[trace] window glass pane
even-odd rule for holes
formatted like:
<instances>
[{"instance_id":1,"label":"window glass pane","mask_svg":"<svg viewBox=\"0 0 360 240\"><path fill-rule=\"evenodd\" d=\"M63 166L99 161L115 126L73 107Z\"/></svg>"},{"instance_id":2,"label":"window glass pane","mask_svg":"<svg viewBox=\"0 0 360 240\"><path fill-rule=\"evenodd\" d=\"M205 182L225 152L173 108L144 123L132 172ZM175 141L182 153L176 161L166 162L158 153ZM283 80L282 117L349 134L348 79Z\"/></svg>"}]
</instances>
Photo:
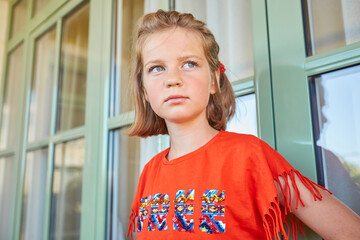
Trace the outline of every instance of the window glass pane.
<instances>
[{"instance_id":1,"label":"window glass pane","mask_svg":"<svg viewBox=\"0 0 360 240\"><path fill-rule=\"evenodd\" d=\"M257 122L256 107L256 103L255 94L250 94L242 96L236 98L236 107L235 114L232 119L228 122L226 130L228 131L247 134L251 134L257 136Z\"/></svg>"},{"instance_id":2,"label":"window glass pane","mask_svg":"<svg viewBox=\"0 0 360 240\"><path fill-rule=\"evenodd\" d=\"M23 29L26 23L27 7L27 1L29 0L20 0L13 6L12 13L12 18L11 37L12 37L17 33Z\"/></svg>"},{"instance_id":3,"label":"window glass pane","mask_svg":"<svg viewBox=\"0 0 360 240\"><path fill-rule=\"evenodd\" d=\"M55 154L53 175L52 194L50 225L50 240L67 239L80 239L80 226L82 202L81 201L84 159L84 148L85 142L83 138L80 139L58 144L55 147Z\"/></svg>"},{"instance_id":4,"label":"window glass pane","mask_svg":"<svg viewBox=\"0 0 360 240\"><path fill-rule=\"evenodd\" d=\"M16 124L18 119L18 113L20 102L19 86L21 86L21 81L23 57L23 45L21 45L11 52L9 57L8 64L5 92L3 105L1 118L0 137L0 150L14 145L19 128Z\"/></svg>"},{"instance_id":5,"label":"window glass pane","mask_svg":"<svg viewBox=\"0 0 360 240\"><path fill-rule=\"evenodd\" d=\"M360 1L346 0L329 0L325 1L321 0L303 0L304 4L304 13L306 25L306 29L307 37L306 35L307 43L308 55L314 55L347 45L360 41L360 20L359 16L360 8Z\"/></svg>"},{"instance_id":6,"label":"window glass pane","mask_svg":"<svg viewBox=\"0 0 360 240\"><path fill-rule=\"evenodd\" d=\"M312 79L315 92L312 96L313 106L314 104L315 128L316 144L318 148L318 160L322 162L325 185L334 195L345 203L350 207L358 214L360 214L360 114L360 110L359 106L360 102L360 66L356 66L328 73L327 73Z\"/></svg>"},{"instance_id":7,"label":"window glass pane","mask_svg":"<svg viewBox=\"0 0 360 240\"><path fill-rule=\"evenodd\" d=\"M28 152L26 158L26 165L24 185L23 191L22 212L20 239L25 240L42 239L44 232L45 208L44 209L46 198L47 173L48 159L48 149L44 148L36 151Z\"/></svg>"},{"instance_id":8,"label":"window glass pane","mask_svg":"<svg viewBox=\"0 0 360 240\"><path fill-rule=\"evenodd\" d=\"M85 117L86 86L87 72L88 46L89 9L89 4L87 3L80 8L65 19L63 24L62 35L61 55L60 72L57 115L57 131L61 131L66 130L83 125Z\"/></svg>"},{"instance_id":9,"label":"window glass pane","mask_svg":"<svg viewBox=\"0 0 360 240\"><path fill-rule=\"evenodd\" d=\"M135 194L141 170L140 167L140 138L134 137L128 137L126 134L126 128L110 133L109 162L109 168L111 179L109 179L109 202L107 232L107 239L127 239L126 236L128 225L128 221L131 211L131 207Z\"/></svg>"},{"instance_id":10,"label":"window glass pane","mask_svg":"<svg viewBox=\"0 0 360 240\"><path fill-rule=\"evenodd\" d=\"M14 178L14 161L13 157L9 157L5 158L0 158L0 217L0 232L0 239L9 239L10 231L12 230L12 226L9 221L9 216L11 216L10 211L12 191L15 190L14 181L13 176Z\"/></svg>"},{"instance_id":11,"label":"window glass pane","mask_svg":"<svg viewBox=\"0 0 360 240\"><path fill-rule=\"evenodd\" d=\"M168 145L169 140L163 136L157 136L145 138L133 137L129 137L125 134L128 128L122 128L122 129L110 132L109 147L109 170L108 193L108 204L107 227L107 240L114 239L131 239L126 237L128 226L128 221L131 211L131 207L135 194L140 174L146 163L155 155L169 146Z\"/></svg>"},{"instance_id":12,"label":"window glass pane","mask_svg":"<svg viewBox=\"0 0 360 240\"><path fill-rule=\"evenodd\" d=\"M9 1L0 1L0 93L2 93L2 83L1 79L3 75L3 68L5 49L6 40L7 34L8 24L9 4L10 6Z\"/></svg>"},{"instance_id":13,"label":"window glass pane","mask_svg":"<svg viewBox=\"0 0 360 240\"><path fill-rule=\"evenodd\" d=\"M35 52L35 60L32 85L31 90L28 136L28 140L29 142L40 139L44 137L49 136L50 132L51 117L54 75L55 63L55 52L56 30L57 29L53 28L36 41Z\"/></svg>"},{"instance_id":14,"label":"window glass pane","mask_svg":"<svg viewBox=\"0 0 360 240\"><path fill-rule=\"evenodd\" d=\"M219 59L225 66L227 70L226 73L230 81L236 80L252 76L254 75L253 64L252 24L251 11L251 1L245 0L232 0L224 1L202 0L192 1L194 0L178 0L176 3L176 10L182 12L190 12L198 19L205 22L214 35L220 47Z\"/></svg>"},{"instance_id":15,"label":"window glass pane","mask_svg":"<svg viewBox=\"0 0 360 240\"><path fill-rule=\"evenodd\" d=\"M112 79L110 107L110 115L115 116L121 113L133 110L132 101L129 94L129 78L132 42L133 39L132 35L138 19L144 14L144 0L123 0L121 1L115 0L115 16L113 48Z\"/></svg>"},{"instance_id":16,"label":"window glass pane","mask_svg":"<svg viewBox=\"0 0 360 240\"><path fill-rule=\"evenodd\" d=\"M34 0L33 5L33 11L32 16L34 16L49 3L52 0Z\"/></svg>"}]
</instances>

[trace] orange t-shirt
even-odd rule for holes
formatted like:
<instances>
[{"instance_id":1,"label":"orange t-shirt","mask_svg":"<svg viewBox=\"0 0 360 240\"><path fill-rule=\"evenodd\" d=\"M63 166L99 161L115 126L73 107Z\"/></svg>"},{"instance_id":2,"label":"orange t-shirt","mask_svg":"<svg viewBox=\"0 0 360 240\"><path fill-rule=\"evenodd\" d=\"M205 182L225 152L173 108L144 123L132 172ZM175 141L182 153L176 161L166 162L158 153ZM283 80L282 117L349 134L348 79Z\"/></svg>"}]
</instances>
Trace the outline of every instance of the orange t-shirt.
<instances>
[{"instance_id":1,"label":"orange t-shirt","mask_svg":"<svg viewBox=\"0 0 360 240\"><path fill-rule=\"evenodd\" d=\"M279 181L278 176L294 178L296 173L313 194L316 199L321 199L321 195L315 186L318 186L295 170L284 158L264 142L254 136L221 131L206 144L195 151L170 161L166 159L169 149L157 154L145 167L140 178L130 217L129 234L137 229L137 239L178 239L270 239L279 239L279 231L288 239L290 231L289 224L285 222L285 217L290 217L293 232L296 233L296 221L288 215L290 200L289 192L284 189L285 207L281 207L277 198L278 194L274 181ZM298 201L302 203L298 192L296 192Z\"/></svg>"}]
</instances>

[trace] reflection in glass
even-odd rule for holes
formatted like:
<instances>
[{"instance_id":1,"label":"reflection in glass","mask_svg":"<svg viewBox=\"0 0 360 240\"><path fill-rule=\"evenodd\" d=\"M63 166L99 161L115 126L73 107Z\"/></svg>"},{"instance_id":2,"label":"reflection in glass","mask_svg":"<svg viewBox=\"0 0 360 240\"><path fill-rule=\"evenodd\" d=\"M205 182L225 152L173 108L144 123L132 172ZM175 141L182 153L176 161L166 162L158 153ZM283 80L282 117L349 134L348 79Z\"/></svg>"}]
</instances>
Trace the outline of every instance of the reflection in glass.
<instances>
[{"instance_id":1,"label":"reflection in glass","mask_svg":"<svg viewBox=\"0 0 360 240\"><path fill-rule=\"evenodd\" d=\"M26 165L24 185L23 191L22 212L21 229L20 236L20 240L27 240L42 239L44 232L45 208L44 209L46 198L46 190L47 180L46 182L47 175L48 149L44 148L36 151L28 152L26 158Z\"/></svg>"},{"instance_id":2,"label":"reflection in glass","mask_svg":"<svg viewBox=\"0 0 360 240\"><path fill-rule=\"evenodd\" d=\"M128 137L126 134L126 128L120 129L122 130L115 131L110 134L109 157L109 169L110 173L109 186L109 194L107 234L107 239L128 239L126 236L128 224L128 219L130 215L132 202L134 198L141 170L140 169L140 138L134 137ZM151 158L148 155L148 160Z\"/></svg>"},{"instance_id":3,"label":"reflection in glass","mask_svg":"<svg viewBox=\"0 0 360 240\"><path fill-rule=\"evenodd\" d=\"M86 87L87 71L88 47L89 10L89 5L87 2L86 4L66 18L63 23L60 70L59 87L57 113L57 125L56 130L61 131L84 125L85 115Z\"/></svg>"},{"instance_id":4,"label":"reflection in glass","mask_svg":"<svg viewBox=\"0 0 360 240\"><path fill-rule=\"evenodd\" d=\"M321 0L303 0L304 6L304 13L306 25L306 35L308 54L309 56L321 53L360 41L360 20L359 16L360 8L360 1L336 0L329 0L325 1Z\"/></svg>"},{"instance_id":5,"label":"reflection in glass","mask_svg":"<svg viewBox=\"0 0 360 240\"><path fill-rule=\"evenodd\" d=\"M5 92L3 106L1 115L0 138L0 150L14 145L18 131L18 126L16 125L18 118L20 100L19 87L21 84L21 80L23 60L23 45L21 45L11 52L9 57L8 64L6 82Z\"/></svg>"},{"instance_id":6,"label":"reflection in glass","mask_svg":"<svg viewBox=\"0 0 360 240\"><path fill-rule=\"evenodd\" d=\"M36 41L35 54L35 61L31 91L29 119L28 138L29 142L40 139L50 135L51 112L53 91L55 60L55 51L56 29L53 28Z\"/></svg>"},{"instance_id":7,"label":"reflection in glass","mask_svg":"<svg viewBox=\"0 0 360 240\"><path fill-rule=\"evenodd\" d=\"M10 36L13 37L17 33L23 29L26 23L27 9L27 4L28 0L19 0L14 6L12 10L12 18L11 22L12 24L11 28L11 32Z\"/></svg>"},{"instance_id":8,"label":"reflection in glass","mask_svg":"<svg viewBox=\"0 0 360 240\"><path fill-rule=\"evenodd\" d=\"M191 13L198 19L205 22L214 35L220 47L219 59L223 62L227 70L226 72L230 81L232 81L254 76L253 57L252 25L251 8L251 1L245 0L214 1L210 0L199 0L195 1L191 0L178 0L175 5L177 11Z\"/></svg>"},{"instance_id":9,"label":"reflection in glass","mask_svg":"<svg viewBox=\"0 0 360 240\"><path fill-rule=\"evenodd\" d=\"M325 185L335 196L345 203L358 214L360 214L360 112L360 94L360 66L356 66L321 75L311 79L314 92L312 95L313 108L315 117L314 122L318 159L316 160L321 161Z\"/></svg>"},{"instance_id":10,"label":"reflection in glass","mask_svg":"<svg viewBox=\"0 0 360 240\"><path fill-rule=\"evenodd\" d=\"M48 4L51 0L34 0L33 5L33 11L32 16L34 16Z\"/></svg>"},{"instance_id":11,"label":"reflection in glass","mask_svg":"<svg viewBox=\"0 0 360 240\"><path fill-rule=\"evenodd\" d=\"M51 207L50 228L50 240L67 239L75 240L80 238L81 209L83 169L84 163L84 147L85 143L84 138L55 145L55 154L53 176Z\"/></svg>"},{"instance_id":12,"label":"reflection in glass","mask_svg":"<svg viewBox=\"0 0 360 240\"><path fill-rule=\"evenodd\" d=\"M4 158L0 158L0 217L0 239L10 239L10 231L12 230L12 226L11 226L8 218L11 216L10 211L12 202L11 195L12 197L12 192L16 189L14 185L14 158L12 157L8 157Z\"/></svg>"},{"instance_id":13,"label":"reflection in glass","mask_svg":"<svg viewBox=\"0 0 360 240\"><path fill-rule=\"evenodd\" d=\"M110 107L110 115L115 116L121 113L129 111L133 109L133 103L129 95L129 78L130 69L129 69L131 57L132 39L133 39L132 35L138 19L144 14L144 0L122 0L119 5L119 1L115 1L115 16L113 48L112 79Z\"/></svg>"},{"instance_id":14,"label":"reflection in glass","mask_svg":"<svg viewBox=\"0 0 360 240\"><path fill-rule=\"evenodd\" d=\"M242 96L236 98L236 107L235 114L232 119L228 122L226 130L228 131L247 134L251 134L257 136L257 122L256 107L256 103L255 94L250 94Z\"/></svg>"},{"instance_id":15,"label":"reflection in glass","mask_svg":"<svg viewBox=\"0 0 360 240\"><path fill-rule=\"evenodd\" d=\"M8 21L8 17L10 10L10 2L8 1L0 1L0 75L1 77L0 78L2 78L3 70L3 66L5 50L5 45L7 38ZM0 79L0 93L2 93L2 86L1 82L2 82Z\"/></svg>"}]
</instances>

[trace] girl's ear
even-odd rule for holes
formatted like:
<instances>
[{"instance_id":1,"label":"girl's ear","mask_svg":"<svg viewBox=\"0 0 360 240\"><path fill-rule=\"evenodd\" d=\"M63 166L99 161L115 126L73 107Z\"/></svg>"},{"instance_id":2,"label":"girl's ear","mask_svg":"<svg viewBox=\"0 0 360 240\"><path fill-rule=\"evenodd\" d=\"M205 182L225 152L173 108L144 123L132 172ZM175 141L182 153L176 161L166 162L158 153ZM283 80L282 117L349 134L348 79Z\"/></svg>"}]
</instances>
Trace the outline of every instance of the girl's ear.
<instances>
[{"instance_id":1,"label":"girl's ear","mask_svg":"<svg viewBox=\"0 0 360 240\"><path fill-rule=\"evenodd\" d=\"M218 90L219 92L220 86L220 68L216 70L215 73L215 79L212 79L211 89L210 92L211 94L215 94Z\"/></svg>"}]
</instances>

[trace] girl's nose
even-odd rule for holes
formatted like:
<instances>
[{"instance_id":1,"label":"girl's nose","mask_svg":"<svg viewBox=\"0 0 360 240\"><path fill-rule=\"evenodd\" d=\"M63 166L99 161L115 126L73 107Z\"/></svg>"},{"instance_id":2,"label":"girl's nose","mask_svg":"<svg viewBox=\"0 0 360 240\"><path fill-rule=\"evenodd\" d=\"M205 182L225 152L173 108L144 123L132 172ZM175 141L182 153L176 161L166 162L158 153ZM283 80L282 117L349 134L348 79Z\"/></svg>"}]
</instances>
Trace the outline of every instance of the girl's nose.
<instances>
[{"instance_id":1,"label":"girl's nose","mask_svg":"<svg viewBox=\"0 0 360 240\"><path fill-rule=\"evenodd\" d=\"M167 78L165 83L167 88L172 87L179 87L183 85L183 81L182 81L181 77L178 72L173 72L172 74L168 74L168 78Z\"/></svg>"}]
</instances>

